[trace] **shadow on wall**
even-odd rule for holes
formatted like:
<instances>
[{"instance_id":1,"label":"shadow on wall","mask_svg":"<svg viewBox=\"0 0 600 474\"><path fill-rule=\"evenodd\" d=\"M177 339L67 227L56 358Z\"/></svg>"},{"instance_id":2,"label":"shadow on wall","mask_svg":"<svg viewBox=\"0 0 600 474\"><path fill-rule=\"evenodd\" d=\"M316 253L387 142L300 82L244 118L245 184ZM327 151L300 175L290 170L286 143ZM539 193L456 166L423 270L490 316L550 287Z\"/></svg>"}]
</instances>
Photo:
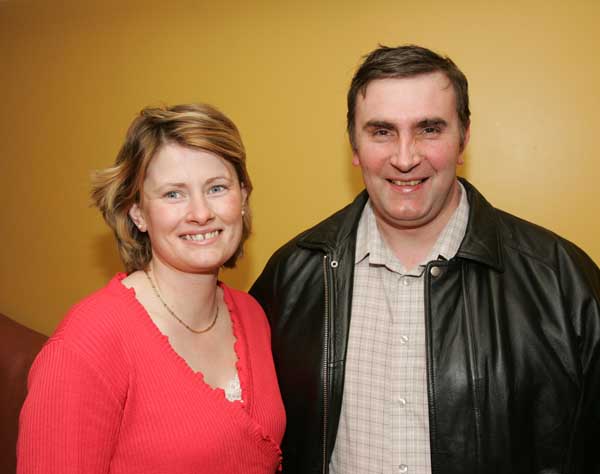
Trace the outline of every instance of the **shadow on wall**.
<instances>
[{"instance_id":1,"label":"shadow on wall","mask_svg":"<svg viewBox=\"0 0 600 474\"><path fill-rule=\"evenodd\" d=\"M107 281L111 279L117 272L124 272L124 267L119 254L115 237L110 231L107 231L95 239L92 244L93 248L93 260L95 265L101 269L103 277Z\"/></svg>"},{"instance_id":2,"label":"shadow on wall","mask_svg":"<svg viewBox=\"0 0 600 474\"><path fill-rule=\"evenodd\" d=\"M248 291L253 283L255 278L252 273L253 265L253 260L252 256L248 251L248 246L245 246L246 251L242 257L238 259L236 267L232 269L222 269L220 276L220 280L224 281L230 287L244 291Z\"/></svg>"}]
</instances>

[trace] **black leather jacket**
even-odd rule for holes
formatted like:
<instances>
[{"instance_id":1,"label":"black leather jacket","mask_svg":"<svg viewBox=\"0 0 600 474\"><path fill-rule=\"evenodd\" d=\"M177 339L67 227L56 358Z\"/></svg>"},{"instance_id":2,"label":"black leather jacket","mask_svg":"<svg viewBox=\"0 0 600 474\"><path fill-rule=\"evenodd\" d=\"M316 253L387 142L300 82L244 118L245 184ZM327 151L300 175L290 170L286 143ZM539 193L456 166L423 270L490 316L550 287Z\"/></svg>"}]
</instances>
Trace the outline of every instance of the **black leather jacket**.
<instances>
[{"instance_id":1,"label":"black leather jacket","mask_svg":"<svg viewBox=\"0 0 600 474\"><path fill-rule=\"evenodd\" d=\"M457 256L449 261L430 261L425 274L425 304L431 456L433 474L583 474L600 473L600 270L578 247L550 232L492 207L470 184L463 180L470 205L469 225ZM263 306L271 322L274 358L287 414L287 430L283 445L285 474L326 473L335 441L342 400L346 351L350 321L356 229L367 196L364 191L353 203L291 241L276 252L250 291Z\"/></svg>"}]
</instances>

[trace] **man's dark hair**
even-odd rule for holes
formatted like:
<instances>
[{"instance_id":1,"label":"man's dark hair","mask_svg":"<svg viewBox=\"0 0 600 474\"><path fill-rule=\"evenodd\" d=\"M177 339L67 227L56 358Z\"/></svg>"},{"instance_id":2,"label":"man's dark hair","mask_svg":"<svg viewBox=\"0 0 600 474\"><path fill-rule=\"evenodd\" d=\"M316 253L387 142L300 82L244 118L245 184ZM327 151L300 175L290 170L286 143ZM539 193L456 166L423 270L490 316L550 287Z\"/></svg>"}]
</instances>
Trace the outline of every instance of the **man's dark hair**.
<instances>
[{"instance_id":1,"label":"man's dark hair","mask_svg":"<svg viewBox=\"0 0 600 474\"><path fill-rule=\"evenodd\" d=\"M465 76L450 58L441 56L429 49L413 45L407 45L398 47L381 46L367 55L353 77L347 97L347 129L352 148L356 150L355 131L355 110L358 93L365 94L368 84L373 80L389 78L403 78L438 72L444 73L449 80L455 91L457 113L460 121L461 147L464 140L465 134L470 122L470 116L468 90L468 82Z\"/></svg>"}]
</instances>

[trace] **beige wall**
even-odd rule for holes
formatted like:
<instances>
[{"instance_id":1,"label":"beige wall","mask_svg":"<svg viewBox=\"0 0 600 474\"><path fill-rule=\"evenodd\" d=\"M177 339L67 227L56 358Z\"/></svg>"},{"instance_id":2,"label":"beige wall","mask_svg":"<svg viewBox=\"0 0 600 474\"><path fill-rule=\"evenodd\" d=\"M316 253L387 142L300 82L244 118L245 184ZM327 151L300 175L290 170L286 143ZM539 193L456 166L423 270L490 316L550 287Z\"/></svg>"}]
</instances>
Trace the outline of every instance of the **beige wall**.
<instances>
[{"instance_id":1,"label":"beige wall","mask_svg":"<svg viewBox=\"0 0 600 474\"><path fill-rule=\"evenodd\" d=\"M599 184L600 92L600 1L409 2L396 0L262 1L223 0L217 1L72 2L0 0L0 90L2 94L0 157L1 218L0 223L0 311L48 334L71 304L105 283L120 266L111 234L88 199L90 170L111 164L133 114L147 104L205 101L219 106L236 121L245 139L255 190L252 200L256 228L239 269L224 274L224 280L246 290L274 249L292 236L349 201L361 188L360 176L350 165L350 153L344 130L346 88L360 57L379 44L419 43L450 55L470 78L473 119L472 135L463 172L494 204L547 227L576 242L600 264Z\"/></svg>"}]
</instances>

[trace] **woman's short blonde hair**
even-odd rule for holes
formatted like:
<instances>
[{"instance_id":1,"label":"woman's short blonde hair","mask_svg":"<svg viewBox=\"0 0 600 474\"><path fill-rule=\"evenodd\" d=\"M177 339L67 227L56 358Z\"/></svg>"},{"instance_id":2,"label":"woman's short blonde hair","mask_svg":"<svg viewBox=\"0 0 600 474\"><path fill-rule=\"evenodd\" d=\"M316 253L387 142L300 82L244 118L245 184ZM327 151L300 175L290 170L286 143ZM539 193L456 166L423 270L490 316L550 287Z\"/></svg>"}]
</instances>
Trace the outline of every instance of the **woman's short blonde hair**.
<instances>
[{"instance_id":1,"label":"woman's short blonde hair","mask_svg":"<svg viewBox=\"0 0 600 474\"><path fill-rule=\"evenodd\" d=\"M115 166L93 173L91 194L94 205L99 208L105 220L114 232L122 260L128 273L146 268L152 257L151 245L147 233L140 231L134 224L129 215L129 210L134 203L139 204L143 184L149 163L163 145L170 143L211 152L221 157L233 165L241 186L245 188L247 196L243 218L243 229L241 241L234 254L223 266L233 268L237 260L243 254L243 245L251 231L251 218L248 202L252 186L246 167L244 146L238 130L234 123L220 111L208 104L186 104L169 107L144 108L130 126L123 144L116 158Z\"/></svg>"}]
</instances>

